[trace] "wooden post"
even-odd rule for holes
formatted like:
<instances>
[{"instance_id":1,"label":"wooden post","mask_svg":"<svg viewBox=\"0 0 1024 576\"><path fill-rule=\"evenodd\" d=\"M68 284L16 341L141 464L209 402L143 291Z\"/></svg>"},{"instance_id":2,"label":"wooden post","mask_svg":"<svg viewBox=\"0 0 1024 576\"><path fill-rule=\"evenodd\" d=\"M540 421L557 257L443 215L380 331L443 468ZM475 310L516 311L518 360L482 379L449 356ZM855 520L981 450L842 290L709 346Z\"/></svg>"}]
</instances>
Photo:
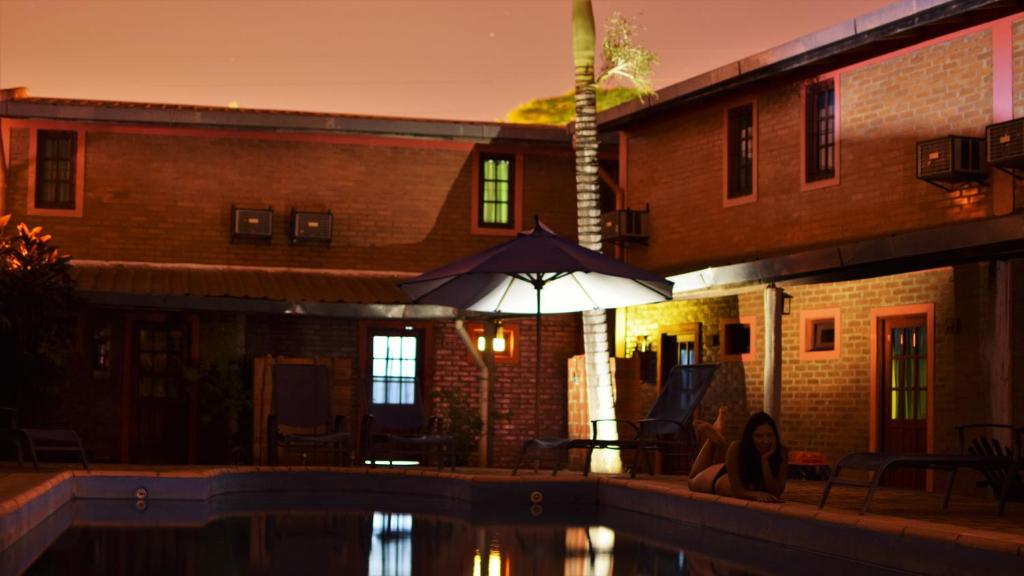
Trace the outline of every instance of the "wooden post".
<instances>
[{"instance_id":1,"label":"wooden post","mask_svg":"<svg viewBox=\"0 0 1024 576\"><path fill-rule=\"evenodd\" d=\"M998 423L1013 424L1013 379L1014 375L1013 358L1013 341L1012 264L1010 260L1001 259L994 262L994 333L990 390L992 422Z\"/></svg>"},{"instance_id":2,"label":"wooden post","mask_svg":"<svg viewBox=\"0 0 1024 576\"><path fill-rule=\"evenodd\" d=\"M781 415L782 326L783 298L784 291L772 284L765 287L764 298L764 340L765 344L763 388L764 396L764 411L778 421Z\"/></svg>"}]
</instances>

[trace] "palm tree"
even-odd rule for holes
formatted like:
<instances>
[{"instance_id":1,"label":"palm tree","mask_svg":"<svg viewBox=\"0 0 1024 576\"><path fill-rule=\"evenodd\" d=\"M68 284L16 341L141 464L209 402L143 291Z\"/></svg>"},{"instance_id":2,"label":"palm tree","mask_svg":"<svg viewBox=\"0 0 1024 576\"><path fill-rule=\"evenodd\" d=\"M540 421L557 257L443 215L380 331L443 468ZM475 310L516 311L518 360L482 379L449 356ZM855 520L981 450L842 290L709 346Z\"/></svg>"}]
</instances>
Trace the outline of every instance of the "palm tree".
<instances>
[{"instance_id":1,"label":"palm tree","mask_svg":"<svg viewBox=\"0 0 1024 576\"><path fill-rule=\"evenodd\" d=\"M575 78L575 114L574 141L577 202L577 227L580 246L601 252L599 174L597 128L596 87L601 80L614 77L623 78L632 83L643 93L650 93L650 71L655 59L652 53L632 43L635 28L629 21L616 15L611 19L603 45L604 71L595 77L595 29L591 0L573 0L573 51ZM607 419L615 417L609 362L608 330L606 313L601 310L583 312L584 346L586 357L587 388L591 419ZM621 467L617 452L603 449L592 463L594 471L619 472ZM613 425L602 431L603 437L610 438L617 433Z\"/></svg>"}]
</instances>

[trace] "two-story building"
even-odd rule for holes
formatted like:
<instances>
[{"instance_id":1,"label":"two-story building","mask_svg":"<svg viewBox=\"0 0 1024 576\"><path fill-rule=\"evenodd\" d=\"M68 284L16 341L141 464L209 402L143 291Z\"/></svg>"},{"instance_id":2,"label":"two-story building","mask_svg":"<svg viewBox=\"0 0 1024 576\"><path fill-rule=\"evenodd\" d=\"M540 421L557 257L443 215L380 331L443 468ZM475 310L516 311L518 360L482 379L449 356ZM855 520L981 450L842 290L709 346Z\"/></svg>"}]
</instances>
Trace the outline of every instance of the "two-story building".
<instances>
[{"instance_id":1,"label":"two-story building","mask_svg":"<svg viewBox=\"0 0 1024 576\"><path fill-rule=\"evenodd\" d=\"M564 359L582 351L577 319L572 316L545 317L542 397L533 397L533 319L506 319L503 328L508 344L481 384L481 370L455 326L453 308L412 305L396 283L504 240L530 225L535 214L566 237L575 237L575 205L570 135L562 128L167 105L33 98L23 90L5 90L0 98L4 172L0 212L44 229L72 260L76 290L87 304L78 321L78 344L68 384L61 388L49 422L75 426L98 461L179 463L224 460L223 424L202 409L210 395L237 395L237 390L203 390L211 381L240 370L245 387L256 386L254 423L243 408L241 427L261 429L270 393L260 394L267 368L276 361L328 362L333 373L335 411L345 415L353 431L368 410L385 426L422 421L433 412L431 393L442 387L462 389L466 401L479 406L481 390L487 390L498 420L490 443L493 463L509 465L524 436L533 436L534 402L539 402L548 435L565 433ZM468 322L465 335L474 341L484 327ZM258 459L262 439L252 438Z\"/></svg>"},{"instance_id":2,"label":"two-story building","mask_svg":"<svg viewBox=\"0 0 1024 576\"><path fill-rule=\"evenodd\" d=\"M985 142L987 126L1024 116L1024 14L1016 1L919 2L907 0L665 88L654 98L617 107L599 116L600 131L620 134L619 207L649 211L649 229L645 245L621 238L626 260L675 280L674 302L618 310L615 349L619 357L650 344L663 368L678 362L722 362L721 373L705 400L705 413L721 404L731 408L730 434L736 438L748 413L764 408L780 416L783 439L792 448L824 452L832 462L845 453L867 450L956 451L955 424L980 421L1024 423L1024 386L1012 368L1022 362L1022 269L1017 256L1024 245L1023 201L1016 176L984 164L985 149L1010 141L1005 129ZM920 485L924 476L904 479Z\"/></svg>"}]
</instances>

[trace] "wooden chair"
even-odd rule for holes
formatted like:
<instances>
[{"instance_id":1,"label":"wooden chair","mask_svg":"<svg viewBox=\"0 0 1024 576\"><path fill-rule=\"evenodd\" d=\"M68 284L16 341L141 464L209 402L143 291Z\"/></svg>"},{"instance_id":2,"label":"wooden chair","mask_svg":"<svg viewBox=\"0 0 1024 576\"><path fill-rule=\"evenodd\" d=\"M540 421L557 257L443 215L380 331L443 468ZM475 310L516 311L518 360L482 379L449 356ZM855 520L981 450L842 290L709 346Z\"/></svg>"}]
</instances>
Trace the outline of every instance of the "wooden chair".
<instances>
[{"instance_id":1,"label":"wooden chair","mask_svg":"<svg viewBox=\"0 0 1024 576\"><path fill-rule=\"evenodd\" d=\"M430 417L426 426L417 432L402 434L385 431L380 431L375 428L375 416L368 412L364 417L361 427L364 459L374 466L378 460L385 461L392 465L395 460L412 459L427 461L432 454L438 469L442 469L446 459L451 470L455 470L454 442L452 437L444 433L442 419L437 416Z\"/></svg>"},{"instance_id":2,"label":"wooden chair","mask_svg":"<svg viewBox=\"0 0 1024 576\"><path fill-rule=\"evenodd\" d=\"M272 409L267 421L268 465L277 465L277 448L301 452L303 465L310 453L328 453L335 456L337 465L351 466L352 460L352 436L346 429L344 415L331 416L331 387L329 367L322 365L277 364L273 368L273 382Z\"/></svg>"}]
</instances>

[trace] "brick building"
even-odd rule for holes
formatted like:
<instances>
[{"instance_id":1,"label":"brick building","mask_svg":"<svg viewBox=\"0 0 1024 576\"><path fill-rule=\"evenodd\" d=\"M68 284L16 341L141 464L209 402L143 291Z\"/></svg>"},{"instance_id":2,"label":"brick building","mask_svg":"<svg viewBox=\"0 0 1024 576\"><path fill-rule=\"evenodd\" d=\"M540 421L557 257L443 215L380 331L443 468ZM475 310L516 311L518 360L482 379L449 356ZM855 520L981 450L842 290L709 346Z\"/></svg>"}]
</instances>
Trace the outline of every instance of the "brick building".
<instances>
[{"instance_id":1,"label":"brick building","mask_svg":"<svg viewBox=\"0 0 1024 576\"><path fill-rule=\"evenodd\" d=\"M621 227L606 247L631 263L675 279L675 301L615 311L615 356L632 357L637 346L654 349L658 366L641 380L635 362L617 361L619 414L639 417L656 396L658 375L677 362L722 362L704 411L728 404L732 412L729 435L737 436L745 414L765 407L780 416L784 441L793 448L823 451L832 462L845 453L868 449L953 451L957 422L1023 421L1024 387L1013 371L1024 359L1014 336L1024 328L1020 252L1024 236L1016 178L1002 171L977 165L929 182L919 179L918 143L949 136L984 138L990 124L1024 117L1024 15L1016 1L906 1L667 87L656 98L627 104L600 115L601 132L619 143L602 149L619 160L603 167L618 208L645 211L646 228ZM188 423L171 446L152 387L153 338L184 339L177 353L193 364L208 356L244 359L247 381L260 381L253 366L268 355L331 363L342 410L354 420L373 403L370 378L374 337L416 336L419 414L431 413L430 391L454 386L478 407L481 375L448 310L410 306L393 282L500 242L538 214L563 236L575 235L571 145L564 130L489 124L39 99L8 91L0 103L6 181L0 211L45 227L74 258L78 288L91 305L79 321L80 369L60 405L100 459L119 461L204 461L198 403L165 407L171 421ZM564 435L587 417L578 405L566 411L567 396L582 398L578 373L567 381L565 359L582 351L577 316L544 317L543 395L533 396L532 319L505 321L514 346L492 363L493 406L508 417L495 420L490 463L509 466L523 438L534 435L530 419L535 401L543 408L541 435ZM232 237L233 208L269 208L274 216L269 239ZM334 217L331 243L291 241L293 211ZM55 151L45 162L74 166L62 182L40 185L40 137ZM484 197L482 181L503 181L514 193L506 198Z\"/></svg>"},{"instance_id":2,"label":"brick building","mask_svg":"<svg viewBox=\"0 0 1024 576\"><path fill-rule=\"evenodd\" d=\"M452 308L411 305L395 283L510 238L537 215L563 235L575 237L575 209L571 144L565 129L492 124L32 98L23 90L6 90L0 100L0 118L5 176L0 212L45 229L72 259L76 289L88 304L78 320L78 343L69 383L61 388L50 420L77 428L98 461L175 463L225 461L224 422L203 410L208 398L238 391L203 390L213 377L240 370L245 387L264 385L260 370L277 361L329 363L332 367L335 407L354 428L368 409L395 426L433 415L432 392L442 387L462 389L468 402L479 406L480 369L456 330ZM523 436L533 435L533 403L540 402L546 434L565 434L564 360L582 350L577 320L571 316L545 318L542 398L533 397L533 370L532 319L507 319L504 328L515 354L498 360L491 379L492 403L501 414L491 443L493 463L508 465ZM412 377L392 390L372 390L374 364L385 370L395 362L414 367ZM255 417L242 413L242 430L255 426L257 454L268 394L258 395ZM375 346L388 341L402 350L373 360Z\"/></svg>"},{"instance_id":3,"label":"brick building","mask_svg":"<svg viewBox=\"0 0 1024 576\"><path fill-rule=\"evenodd\" d=\"M956 451L955 424L979 421L1023 422L1024 386L1012 368L1022 364L1022 269L1016 255L1024 244L1022 203L1015 178L1000 170L971 164L972 174L948 174L928 182L918 178L918 164L943 156L918 152L917 143L952 135L985 138L988 125L1024 116L1024 14L1014 2L902 2L663 89L655 99L623 105L599 116L600 129L620 134L620 209L649 210L649 236L643 244L619 237L625 259L676 281L674 302L617 311L616 355L629 357L638 341L652 343L662 366L684 359L724 364L704 408L731 407L730 435L737 436L747 414L765 407L780 415L783 440L793 448L824 452L832 462L845 453L870 449ZM954 161L972 163L985 141L942 140L939 144L967 142L975 156Z\"/></svg>"}]
</instances>

